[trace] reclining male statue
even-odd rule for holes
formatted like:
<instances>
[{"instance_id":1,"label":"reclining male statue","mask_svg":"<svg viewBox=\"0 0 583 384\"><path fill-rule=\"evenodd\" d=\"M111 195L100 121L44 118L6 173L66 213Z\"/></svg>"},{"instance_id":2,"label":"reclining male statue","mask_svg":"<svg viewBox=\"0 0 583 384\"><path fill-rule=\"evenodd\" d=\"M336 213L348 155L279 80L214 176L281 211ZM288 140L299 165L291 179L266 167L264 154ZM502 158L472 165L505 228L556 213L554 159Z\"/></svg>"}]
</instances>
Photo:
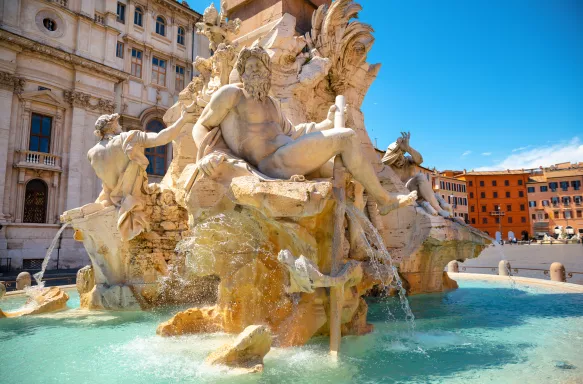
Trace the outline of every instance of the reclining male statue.
<instances>
[{"instance_id":1,"label":"reclining male statue","mask_svg":"<svg viewBox=\"0 0 583 384\"><path fill-rule=\"evenodd\" d=\"M318 173L319 177L332 177L332 160L335 155L341 155L345 166L355 179L360 182L378 204L380 214L385 214L394 209L415 203L418 193L414 191L407 195L391 194L382 187L372 166L363 154L357 134L352 129L332 127L336 109L334 105L330 107L327 119L319 123L306 123L295 126L283 115L277 102L268 95L271 84L271 61L266 51L262 47L245 48L239 53L236 67L243 84L227 84L215 92L193 128L193 137L199 149L199 168L212 179L219 164L228 158L218 151L208 153L207 148L209 144L209 135L219 131L230 153L242 159L270 178L286 179Z\"/></svg>"},{"instance_id":2,"label":"reclining male statue","mask_svg":"<svg viewBox=\"0 0 583 384\"><path fill-rule=\"evenodd\" d=\"M406 185L410 191L417 191L419 199L423 200L420 205L430 214L435 215L439 215L445 217L449 217L453 216L451 206L438 194L433 191L431 184L423 174L415 171L415 165L420 165L423 161L421 154L415 150L409 145L410 133L402 132L402 136L390 145L382 159L383 164L390 166ZM412 156L404 156L407 152Z\"/></svg>"}]
</instances>

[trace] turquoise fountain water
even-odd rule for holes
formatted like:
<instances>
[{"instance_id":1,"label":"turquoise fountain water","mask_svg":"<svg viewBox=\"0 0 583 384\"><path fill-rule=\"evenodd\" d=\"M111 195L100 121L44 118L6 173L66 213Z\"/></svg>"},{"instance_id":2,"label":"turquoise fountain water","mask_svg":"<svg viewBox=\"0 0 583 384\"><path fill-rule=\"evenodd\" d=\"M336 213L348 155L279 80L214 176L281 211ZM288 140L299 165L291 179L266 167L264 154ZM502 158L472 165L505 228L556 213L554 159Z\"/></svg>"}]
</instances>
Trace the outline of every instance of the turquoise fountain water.
<instances>
[{"instance_id":1,"label":"turquoise fountain water","mask_svg":"<svg viewBox=\"0 0 583 384\"><path fill-rule=\"evenodd\" d=\"M69 311L18 319L3 319L0 323L0 337L3 357L0 372L3 382L54 383L174 383L178 382L199 383L423 383L569 383L583 376L583 295L548 291L519 284L513 290L509 283L495 283L484 281L460 281L460 289L446 293L414 296L409 298L411 308L416 318L416 329L411 332L397 298L370 301L369 319L375 326L375 331L367 336L342 338L342 352L337 363L328 356L328 338L316 338L304 347L284 349L273 348L265 359L265 372L257 375L238 376L221 368L208 366L202 362L210 352L233 336L222 334L195 335L172 338L162 338L155 335L155 327L174 310L151 312L89 312L75 309L79 304L77 293L70 291ZM2 308L8 310L23 304L25 298L10 298L2 301ZM388 304L398 319L387 323L384 308Z\"/></svg>"}]
</instances>

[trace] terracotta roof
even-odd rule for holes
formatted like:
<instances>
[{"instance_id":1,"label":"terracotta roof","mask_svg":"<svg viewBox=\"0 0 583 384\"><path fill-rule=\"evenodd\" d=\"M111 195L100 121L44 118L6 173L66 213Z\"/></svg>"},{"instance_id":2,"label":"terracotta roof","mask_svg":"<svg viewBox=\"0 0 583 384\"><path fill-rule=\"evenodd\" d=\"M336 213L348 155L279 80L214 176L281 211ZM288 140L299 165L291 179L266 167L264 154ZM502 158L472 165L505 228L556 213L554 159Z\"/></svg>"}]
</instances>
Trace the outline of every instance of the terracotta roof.
<instances>
[{"instance_id":1,"label":"terracotta roof","mask_svg":"<svg viewBox=\"0 0 583 384\"><path fill-rule=\"evenodd\" d=\"M583 176L583 168L574 168L570 169L563 169L551 171L547 170L545 170L544 174L547 179L574 176Z\"/></svg>"},{"instance_id":2,"label":"terracotta roof","mask_svg":"<svg viewBox=\"0 0 583 384\"><path fill-rule=\"evenodd\" d=\"M475 171L467 172L464 174L457 175L456 177L470 176L491 175L511 175L530 174L530 172L526 170L507 170L503 171Z\"/></svg>"}]
</instances>

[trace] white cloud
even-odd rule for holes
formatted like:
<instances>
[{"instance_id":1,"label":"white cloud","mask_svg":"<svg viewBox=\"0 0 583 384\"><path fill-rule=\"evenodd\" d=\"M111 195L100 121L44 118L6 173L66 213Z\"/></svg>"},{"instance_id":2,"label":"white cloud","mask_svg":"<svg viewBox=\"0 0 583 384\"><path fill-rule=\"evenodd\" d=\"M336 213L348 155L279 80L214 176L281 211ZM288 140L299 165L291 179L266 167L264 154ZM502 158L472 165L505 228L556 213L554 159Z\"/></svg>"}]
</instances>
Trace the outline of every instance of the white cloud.
<instances>
[{"instance_id":1,"label":"white cloud","mask_svg":"<svg viewBox=\"0 0 583 384\"><path fill-rule=\"evenodd\" d=\"M482 155L484 156L488 156L492 155L492 152L483 152Z\"/></svg>"},{"instance_id":2,"label":"white cloud","mask_svg":"<svg viewBox=\"0 0 583 384\"><path fill-rule=\"evenodd\" d=\"M536 147L529 146L531 149L512 154L502 160L492 165L476 168L476 171L516 169L523 169L537 168L541 166L548 166L559 163L566 162L570 162L574 163L583 161L583 145L577 136L568 141Z\"/></svg>"},{"instance_id":3,"label":"white cloud","mask_svg":"<svg viewBox=\"0 0 583 384\"><path fill-rule=\"evenodd\" d=\"M533 146L529 145L526 145L528 146L519 147L519 148L512 149L512 152L516 152L525 150Z\"/></svg>"},{"instance_id":4,"label":"white cloud","mask_svg":"<svg viewBox=\"0 0 583 384\"><path fill-rule=\"evenodd\" d=\"M460 156L464 157L472 153L472 151L468 150L466 151Z\"/></svg>"}]
</instances>

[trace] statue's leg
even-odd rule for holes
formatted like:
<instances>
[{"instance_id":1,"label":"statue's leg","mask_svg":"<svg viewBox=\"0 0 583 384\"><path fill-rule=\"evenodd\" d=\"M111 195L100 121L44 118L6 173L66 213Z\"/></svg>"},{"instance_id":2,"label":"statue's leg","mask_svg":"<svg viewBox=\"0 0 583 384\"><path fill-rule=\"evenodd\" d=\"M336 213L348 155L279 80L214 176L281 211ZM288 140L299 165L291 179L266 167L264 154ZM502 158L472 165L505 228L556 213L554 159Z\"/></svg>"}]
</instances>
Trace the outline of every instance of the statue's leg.
<instances>
[{"instance_id":1,"label":"statue's leg","mask_svg":"<svg viewBox=\"0 0 583 384\"><path fill-rule=\"evenodd\" d=\"M380 214L384 214L401 206L409 205L415 202L417 195L415 191L408 195L402 195L392 196L382 187L371 164L367 160L361 150L361 145L356 133L352 130L347 128L336 128L328 130L311 133L302 137L279 148L276 152L262 160L258 165L260 171L271 177L287 178L298 174L305 175L320 168L335 155L341 155L345 166L355 179L361 183L370 194L378 202Z\"/></svg>"},{"instance_id":2,"label":"statue's leg","mask_svg":"<svg viewBox=\"0 0 583 384\"><path fill-rule=\"evenodd\" d=\"M453 211L451 205L446 202L439 194L435 193L434 194L434 195L440 206L442 209L440 210L446 213L444 214L440 213L441 216L448 217L453 216Z\"/></svg>"},{"instance_id":3,"label":"statue's leg","mask_svg":"<svg viewBox=\"0 0 583 384\"><path fill-rule=\"evenodd\" d=\"M419 198L425 200L430 207L427 207L426 204L422 204L430 214L438 214L445 217L449 217L449 213L441 207L432 188L431 184L422 173L418 173L407 182L406 185L409 190L417 190Z\"/></svg>"}]
</instances>

